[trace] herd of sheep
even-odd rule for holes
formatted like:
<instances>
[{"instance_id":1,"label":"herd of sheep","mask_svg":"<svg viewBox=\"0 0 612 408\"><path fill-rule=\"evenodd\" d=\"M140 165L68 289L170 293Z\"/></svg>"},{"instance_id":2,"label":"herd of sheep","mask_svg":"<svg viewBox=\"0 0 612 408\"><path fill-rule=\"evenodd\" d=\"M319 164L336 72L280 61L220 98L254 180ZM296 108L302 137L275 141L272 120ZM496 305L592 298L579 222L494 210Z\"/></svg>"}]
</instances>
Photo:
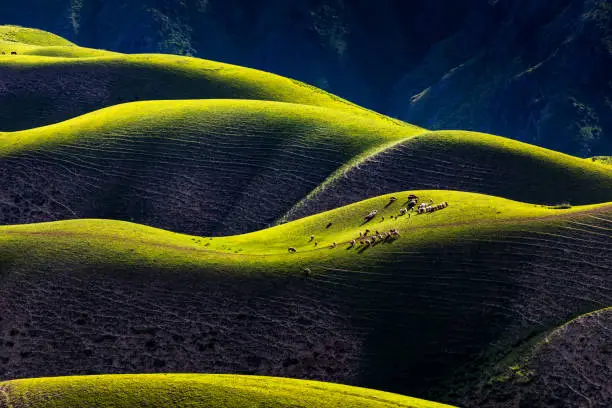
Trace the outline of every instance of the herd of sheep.
<instances>
[{"instance_id":1,"label":"herd of sheep","mask_svg":"<svg viewBox=\"0 0 612 408\"><path fill-rule=\"evenodd\" d=\"M382 232L376 231L372 234L368 228L363 231L359 231L359 238L351 239L348 243L350 248L358 246L365 248L369 246L384 242L389 242L398 238L400 234L397 229L392 229ZM426 203L418 203L419 199L416 195L410 194L408 197L407 206L400 209L398 215L391 215L391 219L407 215L409 218L414 211L418 214L422 214L434 212L448 207L448 202L443 202L435 205L433 199ZM369 222L375 218L378 213L378 210L373 210L364 216L364 224ZM314 235L311 235L309 242L313 242L316 247L318 243L315 239ZM388 206L397 201L397 197L391 197ZM296 249L290 246L287 250L291 253L295 253ZM334 242L330 245L330 248L336 248L338 243ZM331 226L331 222L325 227L328 228ZM380 221L384 221L384 216L382 216Z\"/></svg>"}]
</instances>

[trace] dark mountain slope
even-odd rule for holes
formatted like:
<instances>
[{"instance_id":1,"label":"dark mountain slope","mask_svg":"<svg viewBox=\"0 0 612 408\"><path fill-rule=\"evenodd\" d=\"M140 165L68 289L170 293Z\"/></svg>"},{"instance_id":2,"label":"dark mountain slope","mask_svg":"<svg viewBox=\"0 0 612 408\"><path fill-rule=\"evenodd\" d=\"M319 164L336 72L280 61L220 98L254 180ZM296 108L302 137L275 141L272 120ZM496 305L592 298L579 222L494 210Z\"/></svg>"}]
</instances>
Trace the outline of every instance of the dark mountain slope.
<instances>
[{"instance_id":1,"label":"dark mountain slope","mask_svg":"<svg viewBox=\"0 0 612 408\"><path fill-rule=\"evenodd\" d=\"M466 398L465 405L496 408L502 407L545 406L562 406L604 408L612 406L612 395L610 391L612 373L612 309L608 307L579 317L541 336L515 352L499 366L496 375L485 382L476 391Z\"/></svg>"},{"instance_id":2,"label":"dark mountain slope","mask_svg":"<svg viewBox=\"0 0 612 408\"><path fill-rule=\"evenodd\" d=\"M330 91L359 104L430 129L457 128L499 134L568 153L586 156L611 153L612 149L612 7L607 0L410 0L385 0L374 2L363 0L305 0L301 1L265 0L254 2L247 0L138 0L26 0L0 4L0 22L21 24L50 30L84 46L127 52L166 52L186 54L257 68L302 80Z\"/></svg>"}]
</instances>

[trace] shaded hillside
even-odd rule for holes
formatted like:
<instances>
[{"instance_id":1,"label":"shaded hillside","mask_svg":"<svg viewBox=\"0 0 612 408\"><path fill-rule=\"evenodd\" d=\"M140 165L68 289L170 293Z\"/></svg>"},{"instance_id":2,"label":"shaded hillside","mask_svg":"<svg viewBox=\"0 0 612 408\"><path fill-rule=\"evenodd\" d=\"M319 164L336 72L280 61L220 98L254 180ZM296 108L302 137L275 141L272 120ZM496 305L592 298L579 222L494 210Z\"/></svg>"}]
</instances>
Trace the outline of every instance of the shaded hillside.
<instances>
[{"instance_id":1,"label":"shaded hillside","mask_svg":"<svg viewBox=\"0 0 612 408\"><path fill-rule=\"evenodd\" d=\"M323 88L359 104L430 129L456 128L498 134L583 157L612 152L612 69L612 7L607 0L414 0L384 0L373 3L367 0L316 0L288 2L283 0L187 0L179 2L171 0L52 0L25 0L0 4L0 14L5 22L47 29L85 46L123 52L166 52L190 55L257 68L298 79Z\"/></svg>"},{"instance_id":2,"label":"shaded hillside","mask_svg":"<svg viewBox=\"0 0 612 408\"><path fill-rule=\"evenodd\" d=\"M424 133L415 137L394 143L342 168L288 212L281 220L290 220L313 214L391 191L406 189L444 189L477 192L519 200L552 205L564 203L583 204L612 201L612 169L599 164L522 143L491 135L459 131L441 131Z\"/></svg>"},{"instance_id":3,"label":"shaded hillside","mask_svg":"<svg viewBox=\"0 0 612 408\"><path fill-rule=\"evenodd\" d=\"M232 100L197 100L193 101L154 101L125 104L104 109L66 122L21 132L0 133L0 176L3 181L0 204L0 224L14 224L77 218L108 218L135 221L180 232L217 235L247 232L267 227L338 169L368 151L420 132L418 128L398 125L386 120L370 120L350 114L338 115L338 111L310 106L275 102Z\"/></svg>"},{"instance_id":4,"label":"shaded hillside","mask_svg":"<svg viewBox=\"0 0 612 408\"><path fill-rule=\"evenodd\" d=\"M170 407L177 408L237 408L282 407L303 408L451 408L446 405L373 390L328 383L268 377L225 375L172 374L168 375L127 375L43 378L18 380L0 383L0 408L46 408L59 407L84 408L112 408Z\"/></svg>"},{"instance_id":5,"label":"shaded hillside","mask_svg":"<svg viewBox=\"0 0 612 408\"><path fill-rule=\"evenodd\" d=\"M579 317L553 330L515 352L498 367L496 375L485 383L474 393L467 398L467 404L483 407L558 406L587 406L595 408L604 408L612 405L609 380L612 376L612 308L606 308Z\"/></svg>"},{"instance_id":6,"label":"shaded hillside","mask_svg":"<svg viewBox=\"0 0 612 408\"><path fill-rule=\"evenodd\" d=\"M531 335L558 325L575 315L612 302L609 290L612 241L608 232L612 216L610 204L557 210L481 195L442 191L414 191L424 201L449 201L449 207L434 213L393 218L407 192L394 194L400 201L392 204L388 195L251 234L210 239L176 234L128 223L98 220L82 220L0 227L0 308L5 311L0 322L1 341L0 376L5 379L39 376L104 373L171 372L226 372L307 378L364 386L432 399L444 395L443 401L453 403L460 396L451 391L477 385L481 372ZM348 242L365 229L385 231L396 227L401 235L394 240L351 248ZM380 213L366 226L362 216L374 208ZM288 246L295 246L297 253L287 253Z\"/></svg>"},{"instance_id":7,"label":"shaded hillside","mask_svg":"<svg viewBox=\"0 0 612 408\"><path fill-rule=\"evenodd\" d=\"M216 235L243 233L270 226L277 221L309 215L389 192L408 188L449 189L479 192L543 204L582 204L612 201L612 171L606 166L498 137L458 132L421 134L421 129L384 120L365 118L319 107L273 102L233 100L200 100L196 101L153 101L125 104L105 109L54 125L13 133L0 133L0 169L5 187L0 193L0 224L15 224L77 218L109 218L136 222L186 233Z\"/></svg>"}]
</instances>

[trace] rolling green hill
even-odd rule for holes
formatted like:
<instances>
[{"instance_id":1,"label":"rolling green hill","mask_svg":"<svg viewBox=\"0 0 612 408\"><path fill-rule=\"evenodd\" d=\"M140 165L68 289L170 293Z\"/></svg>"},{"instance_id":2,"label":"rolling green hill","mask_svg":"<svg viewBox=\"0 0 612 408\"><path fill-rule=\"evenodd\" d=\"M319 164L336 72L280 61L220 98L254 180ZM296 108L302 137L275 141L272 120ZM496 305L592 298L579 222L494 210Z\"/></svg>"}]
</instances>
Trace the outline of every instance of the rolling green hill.
<instances>
[{"instance_id":1,"label":"rolling green hill","mask_svg":"<svg viewBox=\"0 0 612 408\"><path fill-rule=\"evenodd\" d=\"M443 401L453 401L452 391L475 383L483 369L497 363L511 348L533 335L555 326L575 315L612 302L605 282L609 281L612 204L555 209L476 194L445 191L414 191L423 201L448 202L450 207L430 214L394 217L409 193L394 193L395 203L386 195L265 230L238 236L208 238L184 235L123 222L104 220L79 220L1 227L0 232L0 307L6 311L0 324L3 344L10 353L3 355L3 378L104 373L171 372L225 372L306 378L364 386L436 400L436 396L447 395ZM398 228L401 237L373 245L348 244L367 228L373 233ZM374 208L380 212L366 225L363 216Z\"/></svg>"},{"instance_id":2,"label":"rolling green hill","mask_svg":"<svg viewBox=\"0 0 612 408\"><path fill-rule=\"evenodd\" d=\"M0 41L12 43L16 46L26 45L37 46L76 46L73 43L61 37L46 31L31 28L9 25L0 25Z\"/></svg>"},{"instance_id":3,"label":"rolling green hill","mask_svg":"<svg viewBox=\"0 0 612 408\"><path fill-rule=\"evenodd\" d=\"M384 120L372 120L319 107L274 102L231 100L198 100L194 101L153 101L119 105L54 125L13 133L0 133L0 170L5 186L0 193L0 225L74 218L109 218L131 220L180 232L215 235L245 232L268 226L340 167L371 150L418 133L418 128L398 126Z\"/></svg>"},{"instance_id":4,"label":"rolling green hill","mask_svg":"<svg viewBox=\"0 0 612 408\"><path fill-rule=\"evenodd\" d=\"M280 219L289 220L331 209L373 196L403 189L449 189L484 193L522 201L553 205L562 203L583 204L612 201L612 169L593 162L502 137L479 133L453 130L423 133L414 137L401 140L340 169Z\"/></svg>"},{"instance_id":5,"label":"rolling green hill","mask_svg":"<svg viewBox=\"0 0 612 408\"><path fill-rule=\"evenodd\" d=\"M0 224L15 224L75 218L108 218L133 221L179 232L212 235L244 233L272 225L275 221L309 215L378 195L407 188L440 188L478 192L543 204L582 204L612 201L612 172L608 167L529 145L494 136L455 131L421 134L421 129L396 125L388 121L346 114L339 116L336 110L310 106L275 102L232 100L200 100L196 101L151 101L118 105L53 125L19 132L0 133L0 170L5 186L0 193Z\"/></svg>"},{"instance_id":6,"label":"rolling green hill","mask_svg":"<svg viewBox=\"0 0 612 408\"><path fill-rule=\"evenodd\" d=\"M11 408L94 407L169 407L246 408L251 407L338 408L442 408L450 406L389 393L342 385L311 381L266 377L230 375L161 374L157 375L115 375L44 378L17 380L0 383L0 407L4 403Z\"/></svg>"},{"instance_id":7,"label":"rolling green hill","mask_svg":"<svg viewBox=\"0 0 612 408\"><path fill-rule=\"evenodd\" d=\"M426 401L332 384L350 384L468 406L494 405L503 400L538 406L537 391L560 371L569 377L556 396L578 387L590 402L600 389L581 386L572 369L603 383L604 375L587 372L588 358L603 359L601 350L573 360L572 368L559 368L559 350L575 347L585 335L595 336L605 313L566 324L571 318L612 305L612 171L605 157L581 159L497 136L454 130L432 132L372 112L311 86L265 72L199 59L165 55L127 55L83 48L43 31L0 25L0 130L0 216L0 379L59 376L65 377L0 382L0 406L19 407L116 405L127 400L130 404L197 406L204 397L229 406L288 406L436 406ZM428 214L404 213L409 194L417 194L421 202L450 204ZM143 373L187 373L257 374L265 377L187 375L150 376ZM144 374L140 375L69 377L78 374ZM314 383L272 377L304 378L328 382ZM527 377L534 385L515 392ZM605 347L604 335L589 350ZM547 343L535 343L548 333Z\"/></svg>"},{"instance_id":8,"label":"rolling green hill","mask_svg":"<svg viewBox=\"0 0 612 408\"><path fill-rule=\"evenodd\" d=\"M605 165L611 166L612 164L612 156L596 156L586 160L590 160L590 161L599 163Z\"/></svg>"},{"instance_id":9,"label":"rolling green hill","mask_svg":"<svg viewBox=\"0 0 612 408\"><path fill-rule=\"evenodd\" d=\"M336 115L350 114L376 119L381 119L397 126L400 133L403 126L414 127L358 106L322 90L298 81L261 71L202 59L160 54L129 55L81 48L57 38L51 34L29 29L18 29L12 26L0 26L0 50L8 54L0 56L0 77L4 78L0 92L0 129L6 131L21 130L58 122L105 107L125 102L143 100L188 99L244 99L278 101L331 108L341 111ZM16 50L19 55L10 55L11 50Z\"/></svg>"}]
</instances>

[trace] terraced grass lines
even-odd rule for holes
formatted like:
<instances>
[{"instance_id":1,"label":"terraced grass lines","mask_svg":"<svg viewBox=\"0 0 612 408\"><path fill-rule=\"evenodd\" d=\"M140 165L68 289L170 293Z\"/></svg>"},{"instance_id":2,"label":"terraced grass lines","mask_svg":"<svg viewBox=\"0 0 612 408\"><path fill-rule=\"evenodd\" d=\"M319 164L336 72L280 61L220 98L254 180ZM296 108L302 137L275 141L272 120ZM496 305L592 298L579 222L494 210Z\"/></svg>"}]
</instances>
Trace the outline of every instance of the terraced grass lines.
<instances>
[{"instance_id":1,"label":"terraced grass lines","mask_svg":"<svg viewBox=\"0 0 612 408\"><path fill-rule=\"evenodd\" d=\"M475 388L465 400L465 404L486 407L495 407L509 400L515 405L528 405L536 406L553 405L606 407L612 405L612 397L608 391L606 385L612 373L609 355L612 342L612 308L608 307L578 317L536 337L531 341L515 350L496 367L496 374L479 387ZM542 388L550 390L546 393L541 392Z\"/></svg>"},{"instance_id":2,"label":"terraced grass lines","mask_svg":"<svg viewBox=\"0 0 612 408\"><path fill-rule=\"evenodd\" d=\"M11 353L3 367L5 377L51 376L83 373L148 372L228 372L315 379L371 387L437 400L441 384L449 384L444 392L477 379L481 368L496 363L507 350L535 332L560 324L572 315L612 303L608 289L612 244L609 232L612 216L610 204L555 210L482 195L446 191L414 192L424 200L449 201L450 207L434 213L393 218L408 192L393 193L398 199L392 206L388 195L247 235L212 238L188 236L117 221L79 220L0 227L0 257L3 267L0 307L8 312L0 323L3 340L12 342ZM366 228L383 232L397 227L400 239L365 246L347 244ZM363 216L375 208L381 212L366 225ZM60 316L46 313L51 304L62 310ZM123 304L121 317L112 311ZM294 246L298 252L290 254L287 247ZM42 343L48 351L38 354Z\"/></svg>"},{"instance_id":3,"label":"terraced grass lines","mask_svg":"<svg viewBox=\"0 0 612 408\"><path fill-rule=\"evenodd\" d=\"M11 224L74 218L109 218L136 221L181 232L216 235L245 232L266 227L338 168L371 149L414 134L415 130L348 114L338 117L337 111L312 106L260 101L225 100L199 100L195 101L155 101L126 104L104 109L63 123L21 132L0 134L0 169L4 182L0 207L1 224Z\"/></svg>"},{"instance_id":4,"label":"terraced grass lines","mask_svg":"<svg viewBox=\"0 0 612 408\"><path fill-rule=\"evenodd\" d=\"M612 169L589 161L509 139L486 134L460 131L426 132L416 137L399 141L340 169L280 219L285 221L327 210L391 191L406 189L446 189L484 193L523 201L553 205L565 202L573 205L612 201Z\"/></svg>"},{"instance_id":5,"label":"terraced grass lines","mask_svg":"<svg viewBox=\"0 0 612 408\"><path fill-rule=\"evenodd\" d=\"M0 76L3 80L0 89L0 129L6 131L21 130L58 122L105 107L126 102L144 100L187 99L245 99L278 101L331 108L341 111L336 115L351 114L384 121L399 127L415 127L358 106L322 90L298 81L261 71L197 58L157 54L128 55L82 48L67 44L44 40L23 43L13 42L0 42L0 51L13 47L19 47L19 55L0 55ZM18 41L27 34L13 35ZM4 32L12 32L13 28L4 26Z\"/></svg>"}]
</instances>

